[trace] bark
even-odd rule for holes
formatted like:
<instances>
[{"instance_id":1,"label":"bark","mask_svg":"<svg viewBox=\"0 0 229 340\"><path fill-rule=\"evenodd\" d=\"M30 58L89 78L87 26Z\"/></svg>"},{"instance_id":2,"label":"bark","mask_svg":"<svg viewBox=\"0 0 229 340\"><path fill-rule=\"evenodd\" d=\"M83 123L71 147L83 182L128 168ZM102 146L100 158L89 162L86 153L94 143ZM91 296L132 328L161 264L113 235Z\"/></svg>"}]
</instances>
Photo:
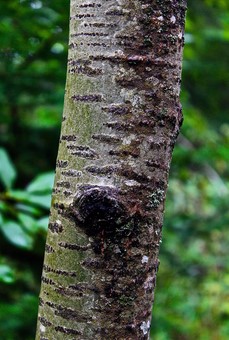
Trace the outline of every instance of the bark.
<instances>
[{"instance_id":1,"label":"bark","mask_svg":"<svg viewBox=\"0 0 229 340\"><path fill-rule=\"evenodd\" d=\"M166 0L97 0L71 0L69 54L64 110L46 249L43 271L37 333L36 339L132 339L148 339L158 262L158 255L163 217L164 203L172 152L182 120L181 107L179 101L184 24L186 1Z\"/></svg>"}]
</instances>

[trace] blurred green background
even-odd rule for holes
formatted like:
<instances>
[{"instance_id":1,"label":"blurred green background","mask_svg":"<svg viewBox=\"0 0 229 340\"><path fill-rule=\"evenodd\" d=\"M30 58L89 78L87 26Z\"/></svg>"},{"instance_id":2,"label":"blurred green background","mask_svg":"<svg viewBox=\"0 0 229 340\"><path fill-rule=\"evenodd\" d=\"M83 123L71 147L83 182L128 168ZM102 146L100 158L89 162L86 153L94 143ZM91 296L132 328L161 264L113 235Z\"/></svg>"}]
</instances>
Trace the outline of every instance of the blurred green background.
<instances>
[{"instance_id":1,"label":"blurred green background","mask_svg":"<svg viewBox=\"0 0 229 340\"><path fill-rule=\"evenodd\" d=\"M161 264L158 276L152 327L152 340L225 340L229 339L229 234L228 230L229 214L228 206L229 190L229 69L229 4L227 0L190 0L186 26L186 41L183 66L182 101L185 119L174 154L171 171L160 257ZM37 313L37 304L50 201L62 112L66 69L68 32L69 1L1 0L0 23L0 99L1 103L0 126L0 340L29 340L34 338Z\"/></svg>"}]
</instances>

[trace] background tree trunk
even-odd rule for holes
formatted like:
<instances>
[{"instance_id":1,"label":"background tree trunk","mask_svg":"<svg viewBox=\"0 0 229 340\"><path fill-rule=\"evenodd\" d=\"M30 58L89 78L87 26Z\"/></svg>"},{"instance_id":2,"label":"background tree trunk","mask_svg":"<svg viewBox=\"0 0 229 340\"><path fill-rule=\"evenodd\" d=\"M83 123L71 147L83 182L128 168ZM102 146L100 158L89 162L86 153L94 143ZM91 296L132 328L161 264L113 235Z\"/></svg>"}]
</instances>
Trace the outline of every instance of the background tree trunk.
<instances>
[{"instance_id":1,"label":"background tree trunk","mask_svg":"<svg viewBox=\"0 0 229 340\"><path fill-rule=\"evenodd\" d=\"M161 236L164 202L172 151L182 120L179 98L183 36L186 1L164 0L145 1L135 0L78 1L72 0L70 15L70 34L68 67L64 111L46 250L43 270L37 333L36 339L148 339L158 260L158 253Z\"/></svg>"}]
</instances>

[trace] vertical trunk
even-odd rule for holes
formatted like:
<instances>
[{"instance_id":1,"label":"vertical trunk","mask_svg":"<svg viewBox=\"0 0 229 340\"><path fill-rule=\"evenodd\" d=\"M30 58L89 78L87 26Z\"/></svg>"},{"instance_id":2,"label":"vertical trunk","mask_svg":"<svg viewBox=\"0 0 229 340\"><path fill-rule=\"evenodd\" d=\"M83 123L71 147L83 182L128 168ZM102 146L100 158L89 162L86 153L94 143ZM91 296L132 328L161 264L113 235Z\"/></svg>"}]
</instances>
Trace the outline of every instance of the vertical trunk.
<instances>
[{"instance_id":1,"label":"vertical trunk","mask_svg":"<svg viewBox=\"0 0 229 340\"><path fill-rule=\"evenodd\" d=\"M164 0L97 0L71 0L69 56L64 111L46 250L41 287L37 339L148 339L156 275L158 267L158 253L161 236L164 202L172 151L182 119L179 97L184 22L186 1Z\"/></svg>"}]
</instances>

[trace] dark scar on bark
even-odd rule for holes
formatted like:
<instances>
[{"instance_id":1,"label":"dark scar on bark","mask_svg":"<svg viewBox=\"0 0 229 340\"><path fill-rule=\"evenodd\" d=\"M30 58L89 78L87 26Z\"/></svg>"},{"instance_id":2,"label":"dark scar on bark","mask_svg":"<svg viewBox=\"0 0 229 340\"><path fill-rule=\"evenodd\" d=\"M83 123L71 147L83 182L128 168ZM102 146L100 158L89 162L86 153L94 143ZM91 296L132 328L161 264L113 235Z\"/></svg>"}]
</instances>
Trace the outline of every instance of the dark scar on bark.
<instances>
[{"instance_id":1,"label":"dark scar on bark","mask_svg":"<svg viewBox=\"0 0 229 340\"><path fill-rule=\"evenodd\" d=\"M91 237L96 236L102 232L108 237L114 235L117 231L121 230L123 225L128 222L129 216L128 212L123 202L122 203L117 189L112 187L106 186L87 185L83 185L78 188L78 192L73 201L67 209L67 216L72 219L79 228L83 229L86 234Z\"/></svg>"}]
</instances>

